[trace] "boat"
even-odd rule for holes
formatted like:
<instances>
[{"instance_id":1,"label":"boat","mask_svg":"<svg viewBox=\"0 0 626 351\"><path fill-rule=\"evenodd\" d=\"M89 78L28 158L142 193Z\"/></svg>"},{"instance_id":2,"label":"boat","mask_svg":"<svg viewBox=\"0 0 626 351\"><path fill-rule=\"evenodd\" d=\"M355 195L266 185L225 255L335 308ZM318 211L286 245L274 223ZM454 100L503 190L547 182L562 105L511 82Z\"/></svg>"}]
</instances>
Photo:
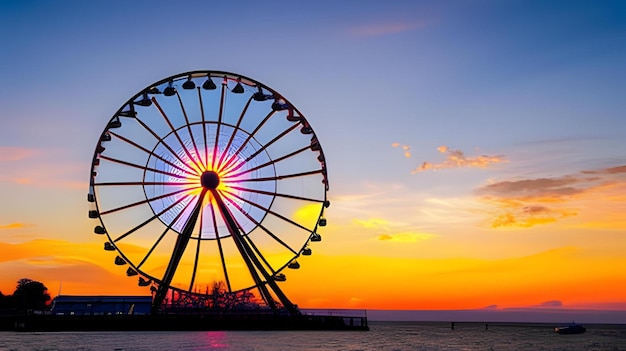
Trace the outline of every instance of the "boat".
<instances>
[{"instance_id":1,"label":"boat","mask_svg":"<svg viewBox=\"0 0 626 351\"><path fill-rule=\"evenodd\" d=\"M554 332L560 334L581 334L585 332L586 332L586 328L582 325L581 324L571 323L570 325L561 327L555 327Z\"/></svg>"}]
</instances>

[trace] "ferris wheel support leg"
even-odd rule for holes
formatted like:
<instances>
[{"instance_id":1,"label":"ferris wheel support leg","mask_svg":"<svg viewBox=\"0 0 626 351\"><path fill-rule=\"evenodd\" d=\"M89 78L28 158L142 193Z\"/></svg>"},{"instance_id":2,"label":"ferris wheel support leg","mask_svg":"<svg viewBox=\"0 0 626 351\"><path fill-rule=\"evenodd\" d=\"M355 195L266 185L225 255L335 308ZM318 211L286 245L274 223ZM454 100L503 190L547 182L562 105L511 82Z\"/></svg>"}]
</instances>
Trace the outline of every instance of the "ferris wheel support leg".
<instances>
[{"instance_id":1,"label":"ferris wheel support leg","mask_svg":"<svg viewBox=\"0 0 626 351\"><path fill-rule=\"evenodd\" d=\"M296 306L291 302L278 286L272 276L268 273L254 253L249 245L243 239L236 222L232 215L226 206L221 196L216 189L210 189L216 201L220 212L236 245L248 267L253 279L260 290L263 297L273 310L277 309L272 297L267 288L258 275L257 271L261 273L269 286L283 305L292 316L299 315L300 313Z\"/></svg>"},{"instance_id":2,"label":"ferris wheel support leg","mask_svg":"<svg viewBox=\"0 0 626 351\"><path fill-rule=\"evenodd\" d=\"M251 252L242 244L241 235L238 229L237 224L229 210L228 210L219 193L215 189L211 189L213 196L216 201L219 211L234 241L237 248L240 252L242 258L246 264L254 282L259 289L262 299L274 310L278 309L275 302L258 274L253 261L249 254Z\"/></svg>"},{"instance_id":3,"label":"ferris wheel support leg","mask_svg":"<svg viewBox=\"0 0 626 351\"><path fill-rule=\"evenodd\" d=\"M181 233L177 238L173 252L163 278L155 295L153 302L153 311L157 311L161 305L166 296L179 263L191 237L201 209L202 209L202 203L208 189L203 189L191 214Z\"/></svg>"}]
</instances>

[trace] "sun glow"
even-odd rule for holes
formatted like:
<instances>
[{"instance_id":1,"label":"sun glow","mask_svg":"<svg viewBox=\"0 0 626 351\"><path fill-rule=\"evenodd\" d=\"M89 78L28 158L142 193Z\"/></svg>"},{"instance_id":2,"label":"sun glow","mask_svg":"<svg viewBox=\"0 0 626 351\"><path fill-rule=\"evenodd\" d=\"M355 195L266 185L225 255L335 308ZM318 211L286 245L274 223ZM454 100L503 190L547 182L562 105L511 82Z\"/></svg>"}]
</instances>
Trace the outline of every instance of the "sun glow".
<instances>
[{"instance_id":1,"label":"sun glow","mask_svg":"<svg viewBox=\"0 0 626 351\"><path fill-rule=\"evenodd\" d=\"M183 193L189 195L196 197L202 193L203 186L201 181L202 175L206 172L215 172L218 179L218 184L215 189L222 195L234 199L231 194L240 194L233 186L237 184L243 179L250 178L249 174L235 173L243 164L243 160L235 154L229 158L216 156L214 159L210 153L207 157L215 161L204 160L200 159L186 160L185 165L194 170L194 172L183 173L183 179L181 183L183 187L189 190ZM170 176L168 181L173 182L180 181L180 177ZM211 200L212 195L208 195ZM198 163L201 168L198 168Z\"/></svg>"}]
</instances>

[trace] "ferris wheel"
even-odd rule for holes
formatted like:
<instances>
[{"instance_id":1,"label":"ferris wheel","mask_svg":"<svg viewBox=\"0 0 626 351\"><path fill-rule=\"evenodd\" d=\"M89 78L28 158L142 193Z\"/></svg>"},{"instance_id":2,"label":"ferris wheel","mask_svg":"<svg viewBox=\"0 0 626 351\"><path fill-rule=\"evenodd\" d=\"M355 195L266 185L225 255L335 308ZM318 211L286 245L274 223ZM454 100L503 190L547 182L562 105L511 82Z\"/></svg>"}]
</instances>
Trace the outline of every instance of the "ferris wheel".
<instances>
[{"instance_id":1,"label":"ferris wheel","mask_svg":"<svg viewBox=\"0 0 626 351\"><path fill-rule=\"evenodd\" d=\"M139 286L150 286L154 296L153 307L157 309L174 302L173 296L184 296L183 300L217 305L215 296L219 295L222 303L226 301L252 302L299 313L278 285L286 280L285 269L299 269L301 256L312 255L311 242L322 241L318 230L327 223L323 211L329 206L327 170L323 151L312 127L296 107L276 91L257 81L238 74L219 71L192 71L168 77L146 87L123 104L109 121L99 137L92 161L88 199L92 206L88 217L99 220L93 231L108 238L103 249L116 252L115 265L127 266L126 275L138 278Z\"/></svg>"}]
</instances>

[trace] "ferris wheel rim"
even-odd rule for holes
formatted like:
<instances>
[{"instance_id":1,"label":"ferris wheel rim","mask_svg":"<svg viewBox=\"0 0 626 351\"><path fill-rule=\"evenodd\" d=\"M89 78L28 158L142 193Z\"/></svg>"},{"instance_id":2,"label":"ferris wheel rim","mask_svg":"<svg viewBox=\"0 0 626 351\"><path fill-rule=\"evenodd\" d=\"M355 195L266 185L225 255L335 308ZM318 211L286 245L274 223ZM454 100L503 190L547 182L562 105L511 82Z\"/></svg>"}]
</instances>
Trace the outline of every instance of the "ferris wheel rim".
<instances>
[{"instance_id":1,"label":"ferris wheel rim","mask_svg":"<svg viewBox=\"0 0 626 351\"><path fill-rule=\"evenodd\" d=\"M233 80L264 89L285 101L304 119L303 115L297 109L294 105L277 92L269 87L255 80L242 75L223 71L205 70L197 70L177 74L160 80L152 84L141 90L120 107L110 120L108 125L120 117L124 111L129 106L134 106L138 98L145 94L150 89L174 81L179 81L185 78L219 77L222 76L226 79ZM107 230L107 226L102 216L98 215L99 222L105 230L109 242L114 244L116 251L128 265L142 276L148 278L153 282L160 285L163 282L158 277L141 269L141 264L138 265L132 260L121 250L115 244L121 238L113 238ZM90 179L90 194L93 194L96 210L99 214L101 205L96 190L102 188L101 184L95 183L95 174L99 159L99 154L96 147L92 161L91 170L92 177ZM322 168L319 173L323 176L324 187L322 200L316 200L324 204L321 208L316 218L322 218L327 201L328 179L325 161L323 158L323 152L320 145L318 146L321 157ZM294 251L295 255L281 266L274 270L274 274L280 273L289 265L291 260L299 257L301 252L306 248L311 240L311 237L317 233L318 225L318 221L311 230L309 237L305 240L303 246ZM249 134L247 130L241 129L237 126L220 121L203 121L201 122L193 122L177 128L179 130L195 125L210 125L227 126L233 128L233 130L239 130ZM269 210L264 212L263 216L255 226L244 234L249 234L263 222L270 212ZM236 292L254 289L258 285L253 285L230 292ZM171 135L173 131L159 139L151 151L154 152L160 141ZM268 208L270 210L278 193L275 187L273 196ZM147 171L150 155L145 162L142 178L144 178ZM183 292L192 293L189 289L185 289L169 286L170 289L177 290ZM105 128L99 139L103 139L105 134L109 133L109 128ZM142 186L146 200L149 198ZM276 163L272 164L275 173ZM197 240L206 240L198 237ZM263 284L269 283L264 280ZM168 224L162 221L164 225ZM259 190L261 194L263 190Z\"/></svg>"}]
</instances>

